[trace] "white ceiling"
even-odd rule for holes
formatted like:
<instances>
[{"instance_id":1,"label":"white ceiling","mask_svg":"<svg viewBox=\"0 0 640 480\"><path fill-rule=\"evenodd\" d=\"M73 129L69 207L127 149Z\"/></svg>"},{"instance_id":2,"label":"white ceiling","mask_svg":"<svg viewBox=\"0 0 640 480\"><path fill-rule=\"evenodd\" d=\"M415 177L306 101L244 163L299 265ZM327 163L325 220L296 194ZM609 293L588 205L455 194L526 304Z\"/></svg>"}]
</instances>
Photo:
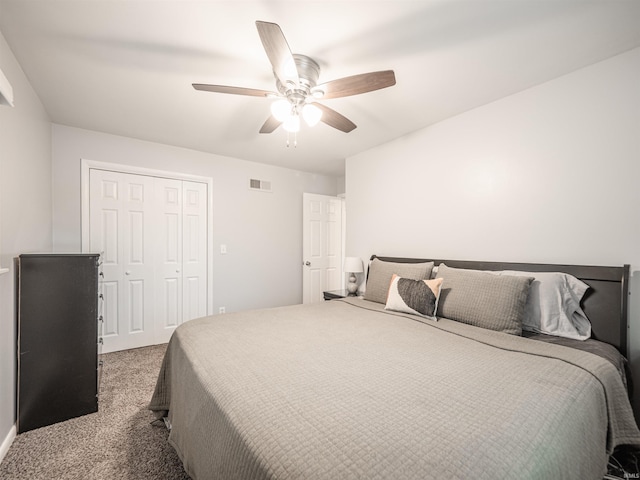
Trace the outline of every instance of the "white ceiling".
<instances>
[{"instance_id":1,"label":"white ceiling","mask_svg":"<svg viewBox=\"0 0 640 480\"><path fill-rule=\"evenodd\" d=\"M54 122L311 172L344 175L344 158L447 118L607 58L640 45L640 0L525 0L303 1L235 1L0 0L0 29ZM348 135L321 123L313 128L303 127L297 138L298 148L286 147L286 133L280 128L270 135L257 134L270 112L268 99L195 91L190 83L209 83L275 90L275 80L255 26L255 19L279 23L293 52L312 56L321 66L320 82L371 71L394 69L397 86L348 98L327 100L323 103L351 119L359 127Z\"/></svg>"}]
</instances>

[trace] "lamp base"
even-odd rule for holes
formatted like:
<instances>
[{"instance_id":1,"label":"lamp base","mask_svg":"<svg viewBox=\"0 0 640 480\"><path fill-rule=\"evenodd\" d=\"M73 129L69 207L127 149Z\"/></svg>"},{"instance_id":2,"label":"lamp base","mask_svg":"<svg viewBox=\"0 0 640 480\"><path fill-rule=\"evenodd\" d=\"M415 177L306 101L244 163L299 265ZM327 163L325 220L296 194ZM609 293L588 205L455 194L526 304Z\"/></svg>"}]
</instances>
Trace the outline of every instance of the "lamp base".
<instances>
[{"instance_id":1,"label":"lamp base","mask_svg":"<svg viewBox=\"0 0 640 480\"><path fill-rule=\"evenodd\" d=\"M350 295L355 295L357 292L358 286L356 282L356 276L352 273L351 273L348 284L347 285L347 289Z\"/></svg>"}]
</instances>

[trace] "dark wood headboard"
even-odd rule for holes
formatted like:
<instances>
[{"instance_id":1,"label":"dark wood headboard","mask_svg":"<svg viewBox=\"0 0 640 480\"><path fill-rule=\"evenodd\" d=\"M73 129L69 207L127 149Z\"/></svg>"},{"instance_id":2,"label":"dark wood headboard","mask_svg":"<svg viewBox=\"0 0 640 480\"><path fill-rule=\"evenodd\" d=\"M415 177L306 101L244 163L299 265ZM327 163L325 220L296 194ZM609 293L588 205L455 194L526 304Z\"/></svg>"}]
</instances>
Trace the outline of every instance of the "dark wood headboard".
<instances>
[{"instance_id":1,"label":"dark wood headboard","mask_svg":"<svg viewBox=\"0 0 640 480\"><path fill-rule=\"evenodd\" d=\"M570 274L586 283L590 287L582 301L582 308L592 324L592 338L614 345L625 356L627 356L628 303L629 291L629 278L630 266L626 264L618 267L606 266L567 265L472 261L404 258L371 255L371 261L375 258L384 261L404 263L416 263L432 261L437 265L444 263L450 267L492 271L505 270L540 272L562 272Z\"/></svg>"}]
</instances>

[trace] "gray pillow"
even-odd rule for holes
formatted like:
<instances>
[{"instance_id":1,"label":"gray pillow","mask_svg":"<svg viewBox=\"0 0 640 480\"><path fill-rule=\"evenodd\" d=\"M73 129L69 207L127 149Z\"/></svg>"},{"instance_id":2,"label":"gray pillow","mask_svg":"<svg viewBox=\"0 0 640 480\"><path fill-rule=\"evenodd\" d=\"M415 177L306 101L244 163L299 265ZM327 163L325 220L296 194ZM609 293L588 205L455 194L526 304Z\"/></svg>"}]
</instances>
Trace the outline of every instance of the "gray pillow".
<instances>
[{"instance_id":1,"label":"gray pillow","mask_svg":"<svg viewBox=\"0 0 640 480\"><path fill-rule=\"evenodd\" d=\"M387 298L392 276L395 274L403 278L418 280L429 279L434 262L416 263L405 263L387 262L374 258L369 267L366 289L364 295L364 299L380 303L386 304Z\"/></svg>"},{"instance_id":2,"label":"gray pillow","mask_svg":"<svg viewBox=\"0 0 640 480\"><path fill-rule=\"evenodd\" d=\"M442 288L438 304L437 316L446 318L488 329L500 331L516 335L521 335L525 307L530 287L533 277L528 277L504 275L497 275L476 270L458 269L441 264L438 270L437 278L443 278Z\"/></svg>"}]
</instances>

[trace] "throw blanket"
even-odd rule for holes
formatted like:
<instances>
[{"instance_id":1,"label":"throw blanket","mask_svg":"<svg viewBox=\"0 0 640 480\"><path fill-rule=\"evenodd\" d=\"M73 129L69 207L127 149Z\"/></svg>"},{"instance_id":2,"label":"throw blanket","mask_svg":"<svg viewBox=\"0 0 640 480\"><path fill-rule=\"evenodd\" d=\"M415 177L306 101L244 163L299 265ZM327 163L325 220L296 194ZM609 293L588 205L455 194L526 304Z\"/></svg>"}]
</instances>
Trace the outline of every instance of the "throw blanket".
<instances>
[{"instance_id":1,"label":"throw blanket","mask_svg":"<svg viewBox=\"0 0 640 480\"><path fill-rule=\"evenodd\" d=\"M440 479L445 478L602 479L606 471L608 453L619 444L640 444L640 438L621 378L612 363L590 353L478 328L444 319L436 323L416 316L386 312L382 305L356 299L213 316L190 321L176 329L167 350L150 408L162 414L168 410L172 428L169 439L193 479Z\"/></svg>"}]
</instances>

